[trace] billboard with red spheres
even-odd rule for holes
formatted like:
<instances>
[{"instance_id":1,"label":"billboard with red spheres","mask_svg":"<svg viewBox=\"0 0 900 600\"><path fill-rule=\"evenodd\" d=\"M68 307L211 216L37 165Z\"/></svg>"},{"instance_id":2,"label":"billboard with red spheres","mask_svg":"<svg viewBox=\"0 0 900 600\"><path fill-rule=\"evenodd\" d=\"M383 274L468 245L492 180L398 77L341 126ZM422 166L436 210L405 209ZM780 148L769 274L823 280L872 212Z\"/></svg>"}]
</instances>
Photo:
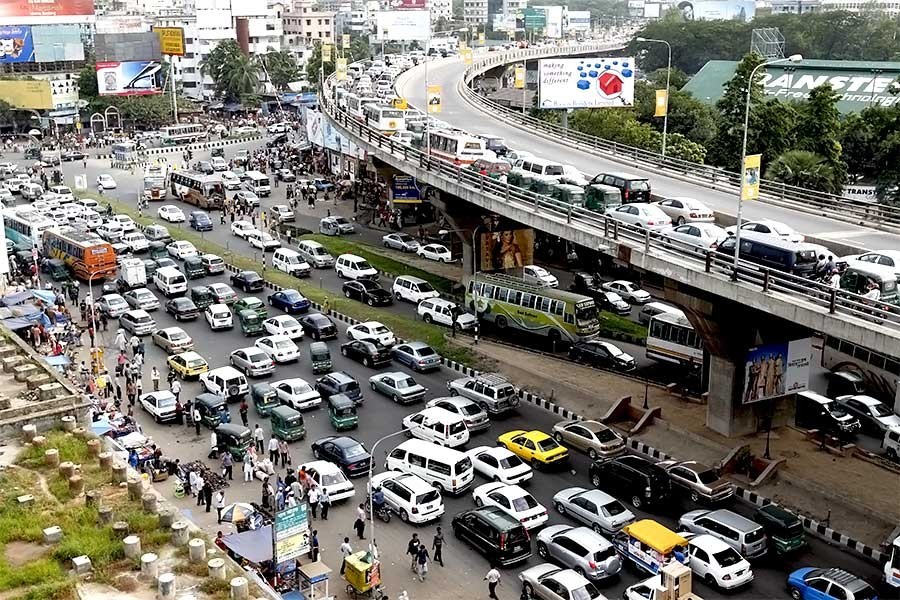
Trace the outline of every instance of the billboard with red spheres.
<instances>
[{"instance_id":1,"label":"billboard with red spheres","mask_svg":"<svg viewBox=\"0 0 900 600\"><path fill-rule=\"evenodd\" d=\"M391 10L423 10L427 8L426 0L390 0L389 4Z\"/></svg>"},{"instance_id":2,"label":"billboard with red spheres","mask_svg":"<svg viewBox=\"0 0 900 600\"><path fill-rule=\"evenodd\" d=\"M94 5L93 0L1 0L0 5L0 19L18 17L46 17L69 16L85 16L94 14Z\"/></svg>"}]
</instances>

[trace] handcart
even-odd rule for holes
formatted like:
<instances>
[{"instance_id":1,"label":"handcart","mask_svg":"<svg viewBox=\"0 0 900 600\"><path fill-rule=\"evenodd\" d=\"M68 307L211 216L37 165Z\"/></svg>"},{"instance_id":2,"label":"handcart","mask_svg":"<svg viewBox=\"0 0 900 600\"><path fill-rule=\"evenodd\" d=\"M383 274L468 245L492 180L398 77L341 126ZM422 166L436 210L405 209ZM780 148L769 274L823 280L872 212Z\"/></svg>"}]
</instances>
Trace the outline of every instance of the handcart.
<instances>
[{"instance_id":1,"label":"handcart","mask_svg":"<svg viewBox=\"0 0 900 600\"><path fill-rule=\"evenodd\" d=\"M384 595L381 584L380 562L368 551L360 551L346 557L344 578L347 582L346 590L347 594L355 599L360 598L370 598L376 600L382 599Z\"/></svg>"}]
</instances>

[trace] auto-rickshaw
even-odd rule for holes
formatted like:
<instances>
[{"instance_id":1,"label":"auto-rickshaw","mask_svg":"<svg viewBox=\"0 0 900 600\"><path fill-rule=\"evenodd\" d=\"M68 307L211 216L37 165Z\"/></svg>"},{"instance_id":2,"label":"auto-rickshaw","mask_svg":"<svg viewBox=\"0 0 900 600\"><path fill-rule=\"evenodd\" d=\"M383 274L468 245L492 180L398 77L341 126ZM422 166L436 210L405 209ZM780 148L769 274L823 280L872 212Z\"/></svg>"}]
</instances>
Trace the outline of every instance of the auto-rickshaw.
<instances>
[{"instance_id":1,"label":"auto-rickshaw","mask_svg":"<svg viewBox=\"0 0 900 600\"><path fill-rule=\"evenodd\" d=\"M281 404L276 391L269 383L261 382L250 385L250 394L256 413L261 417L267 417L274 408Z\"/></svg>"},{"instance_id":2,"label":"auto-rickshaw","mask_svg":"<svg viewBox=\"0 0 900 600\"><path fill-rule=\"evenodd\" d=\"M324 342L319 341L312 342L309 346L310 361L313 369L313 373L317 374L330 372L333 366L329 348Z\"/></svg>"},{"instance_id":3,"label":"auto-rickshaw","mask_svg":"<svg viewBox=\"0 0 900 600\"><path fill-rule=\"evenodd\" d=\"M585 199L584 189L577 185L557 183L551 186L550 195L557 200L569 205L578 206L583 206Z\"/></svg>"},{"instance_id":4,"label":"auto-rickshaw","mask_svg":"<svg viewBox=\"0 0 900 600\"><path fill-rule=\"evenodd\" d=\"M223 396L209 393L202 393L195 398L194 402L194 406L200 414L201 422L211 429L215 429L221 424L230 423L231 417L226 400Z\"/></svg>"},{"instance_id":5,"label":"auto-rickshaw","mask_svg":"<svg viewBox=\"0 0 900 600\"><path fill-rule=\"evenodd\" d=\"M152 259L143 259L144 266L148 282L152 280L155 273L158 268L158 264Z\"/></svg>"},{"instance_id":6,"label":"auto-rickshaw","mask_svg":"<svg viewBox=\"0 0 900 600\"><path fill-rule=\"evenodd\" d=\"M380 561L374 558L371 552L365 550L357 552L346 557L344 562L345 570L344 577L347 582L346 593L354 598L369 597L377 600L383 597L383 592L381 588L381 582Z\"/></svg>"},{"instance_id":7,"label":"auto-rickshaw","mask_svg":"<svg viewBox=\"0 0 900 600\"><path fill-rule=\"evenodd\" d=\"M252 434L250 429L241 425L229 423L224 423L219 425L215 428L216 438L219 452L229 451L234 459L239 461L243 460L252 441Z\"/></svg>"},{"instance_id":8,"label":"auto-rickshaw","mask_svg":"<svg viewBox=\"0 0 900 600\"><path fill-rule=\"evenodd\" d=\"M215 302L211 289L207 286L196 286L191 288L190 293L190 299L192 300L199 310L203 310Z\"/></svg>"},{"instance_id":9,"label":"auto-rickshaw","mask_svg":"<svg viewBox=\"0 0 900 600\"><path fill-rule=\"evenodd\" d=\"M604 213L617 207L622 204L621 193L617 188L603 184L591 184L584 187L585 198L583 206L588 209L600 213Z\"/></svg>"},{"instance_id":10,"label":"auto-rickshaw","mask_svg":"<svg viewBox=\"0 0 900 600\"><path fill-rule=\"evenodd\" d=\"M255 311L247 310L242 310L237 313L237 316L240 324L241 332L246 336L258 335L264 331L263 322Z\"/></svg>"},{"instance_id":11,"label":"auto-rickshaw","mask_svg":"<svg viewBox=\"0 0 900 600\"><path fill-rule=\"evenodd\" d=\"M192 279L201 278L206 276L206 269L200 256L191 256L186 258L183 263L183 270L188 279Z\"/></svg>"},{"instance_id":12,"label":"auto-rickshaw","mask_svg":"<svg viewBox=\"0 0 900 600\"><path fill-rule=\"evenodd\" d=\"M154 241L149 243L149 257L152 259L156 259L165 258L169 256L167 251L166 246L163 242L159 241Z\"/></svg>"},{"instance_id":13,"label":"auto-rickshaw","mask_svg":"<svg viewBox=\"0 0 900 600\"><path fill-rule=\"evenodd\" d=\"M302 414L289 406L285 405L282 405L272 408L269 414L272 432L272 435L280 439L290 442L303 439L306 434L304 419Z\"/></svg>"},{"instance_id":14,"label":"auto-rickshaw","mask_svg":"<svg viewBox=\"0 0 900 600\"><path fill-rule=\"evenodd\" d=\"M330 420L333 427L338 431L353 429L358 426L358 416L356 403L344 394L333 394L328 399L328 408Z\"/></svg>"},{"instance_id":15,"label":"auto-rickshaw","mask_svg":"<svg viewBox=\"0 0 900 600\"><path fill-rule=\"evenodd\" d=\"M220 147L216 147L218 148L213 148L210 153L211 157L223 157L224 159L224 148Z\"/></svg>"},{"instance_id":16,"label":"auto-rickshaw","mask_svg":"<svg viewBox=\"0 0 900 600\"><path fill-rule=\"evenodd\" d=\"M771 503L757 509L752 520L762 525L771 542L768 547L779 557L795 552L805 547L806 543L803 525L798 517L777 505Z\"/></svg>"},{"instance_id":17,"label":"auto-rickshaw","mask_svg":"<svg viewBox=\"0 0 900 600\"><path fill-rule=\"evenodd\" d=\"M657 574L664 565L673 560L687 565L689 559L688 550L688 540L655 521L648 519L643 519L627 525L613 538L612 542L624 561L629 562L637 568L653 575Z\"/></svg>"},{"instance_id":18,"label":"auto-rickshaw","mask_svg":"<svg viewBox=\"0 0 900 600\"><path fill-rule=\"evenodd\" d=\"M545 195L551 195L553 189L555 185L558 185L558 180L548 180L544 179L528 178L528 189L535 193Z\"/></svg>"},{"instance_id":19,"label":"auto-rickshaw","mask_svg":"<svg viewBox=\"0 0 900 600\"><path fill-rule=\"evenodd\" d=\"M45 271L53 281L64 281L70 279L69 271L64 261L60 259L50 259L45 264Z\"/></svg>"}]
</instances>

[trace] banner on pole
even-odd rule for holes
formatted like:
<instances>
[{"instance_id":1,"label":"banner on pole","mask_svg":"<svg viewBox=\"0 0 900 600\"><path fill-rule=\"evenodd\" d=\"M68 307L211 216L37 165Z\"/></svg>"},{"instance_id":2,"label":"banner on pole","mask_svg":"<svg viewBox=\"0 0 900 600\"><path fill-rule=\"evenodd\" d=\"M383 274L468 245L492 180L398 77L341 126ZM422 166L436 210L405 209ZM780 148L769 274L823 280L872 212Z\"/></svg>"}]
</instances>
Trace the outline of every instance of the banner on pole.
<instances>
[{"instance_id":1,"label":"banner on pole","mask_svg":"<svg viewBox=\"0 0 900 600\"><path fill-rule=\"evenodd\" d=\"M332 44L324 43L326 44L322 44L322 62L332 62L332 55L333 49Z\"/></svg>"},{"instance_id":2,"label":"banner on pole","mask_svg":"<svg viewBox=\"0 0 900 600\"><path fill-rule=\"evenodd\" d=\"M521 65L515 67L514 84L515 89L524 89L526 82L526 68Z\"/></svg>"},{"instance_id":3,"label":"banner on pole","mask_svg":"<svg viewBox=\"0 0 900 600\"><path fill-rule=\"evenodd\" d=\"M655 103L655 108L654 117L661 117L666 116L667 112L668 94L667 90L661 89L656 90Z\"/></svg>"},{"instance_id":4,"label":"banner on pole","mask_svg":"<svg viewBox=\"0 0 900 600\"><path fill-rule=\"evenodd\" d=\"M466 48L461 52L465 65L471 65L473 61L473 52L471 48Z\"/></svg>"},{"instance_id":5,"label":"banner on pole","mask_svg":"<svg viewBox=\"0 0 900 600\"><path fill-rule=\"evenodd\" d=\"M761 172L761 154L747 155L743 163L741 197L742 200L755 200L759 198Z\"/></svg>"},{"instance_id":6,"label":"banner on pole","mask_svg":"<svg viewBox=\"0 0 900 600\"><path fill-rule=\"evenodd\" d=\"M441 113L441 85L427 85L427 113Z\"/></svg>"},{"instance_id":7,"label":"banner on pole","mask_svg":"<svg viewBox=\"0 0 900 600\"><path fill-rule=\"evenodd\" d=\"M335 76L338 81L343 81L347 80L348 75L347 62L347 58L337 58L336 63Z\"/></svg>"},{"instance_id":8,"label":"banner on pole","mask_svg":"<svg viewBox=\"0 0 900 600\"><path fill-rule=\"evenodd\" d=\"M343 34L342 37L342 47L345 49L349 48L351 44L351 38L350 34Z\"/></svg>"}]
</instances>

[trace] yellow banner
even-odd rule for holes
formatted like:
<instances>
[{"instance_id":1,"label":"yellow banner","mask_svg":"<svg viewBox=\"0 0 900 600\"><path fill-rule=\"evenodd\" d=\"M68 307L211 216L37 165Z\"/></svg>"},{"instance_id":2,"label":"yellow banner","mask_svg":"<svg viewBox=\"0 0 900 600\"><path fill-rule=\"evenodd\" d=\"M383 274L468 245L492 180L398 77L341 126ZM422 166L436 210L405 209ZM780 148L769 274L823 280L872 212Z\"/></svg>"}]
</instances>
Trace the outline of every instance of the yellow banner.
<instances>
[{"instance_id":1,"label":"yellow banner","mask_svg":"<svg viewBox=\"0 0 900 600\"><path fill-rule=\"evenodd\" d=\"M656 92L655 104L655 108L654 117L664 117L667 113L668 92L664 89L658 89Z\"/></svg>"},{"instance_id":2,"label":"yellow banner","mask_svg":"<svg viewBox=\"0 0 900 600\"><path fill-rule=\"evenodd\" d=\"M44 80L0 80L0 99L15 108L23 108L41 110L53 110L50 81Z\"/></svg>"},{"instance_id":3,"label":"yellow banner","mask_svg":"<svg viewBox=\"0 0 900 600\"><path fill-rule=\"evenodd\" d=\"M347 62L347 58L338 58L336 61L335 75L337 80L342 81L347 80L348 75Z\"/></svg>"},{"instance_id":4,"label":"yellow banner","mask_svg":"<svg viewBox=\"0 0 900 600\"><path fill-rule=\"evenodd\" d=\"M153 29L159 37L161 54L165 55L184 56L185 52L185 47L184 32L183 28L177 27L154 27Z\"/></svg>"},{"instance_id":5,"label":"yellow banner","mask_svg":"<svg viewBox=\"0 0 900 600\"><path fill-rule=\"evenodd\" d=\"M342 37L342 47L346 49L350 47L351 43L351 38L350 34L343 34Z\"/></svg>"},{"instance_id":6,"label":"yellow banner","mask_svg":"<svg viewBox=\"0 0 900 600\"><path fill-rule=\"evenodd\" d=\"M467 44L465 40L459 40L458 43L458 51L461 55L467 48Z\"/></svg>"},{"instance_id":7,"label":"yellow banner","mask_svg":"<svg viewBox=\"0 0 900 600\"><path fill-rule=\"evenodd\" d=\"M461 52L465 65L471 65L473 61L473 52L471 48L466 48Z\"/></svg>"},{"instance_id":8,"label":"yellow banner","mask_svg":"<svg viewBox=\"0 0 900 600\"><path fill-rule=\"evenodd\" d=\"M393 107L400 110L408 110L408 103L406 99L397 97L399 98L393 98L392 103Z\"/></svg>"},{"instance_id":9,"label":"yellow banner","mask_svg":"<svg viewBox=\"0 0 900 600\"><path fill-rule=\"evenodd\" d=\"M743 164L741 198L743 200L755 200L759 198L761 171L761 154L755 154L746 156Z\"/></svg>"},{"instance_id":10,"label":"yellow banner","mask_svg":"<svg viewBox=\"0 0 900 600\"><path fill-rule=\"evenodd\" d=\"M427 113L441 113L441 85L427 85Z\"/></svg>"},{"instance_id":11,"label":"yellow banner","mask_svg":"<svg viewBox=\"0 0 900 600\"><path fill-rule=\"evenodd\" d=\"M484 32L480 32L478 35L478 40L480 44L484 45L485 43L485 36Z\"/></svg>"},{"instance_id":12,"label":"yellow banner","mask_svg":"<svg viewBox=\"0 0 900 600\"><path fill-rule=\"evenodd\" d=\"M331 44L322 44L322 62L332 62L332 57L333 50Z\"/></svg>"},{"instance_id":13,"label":"yellow banner","mask_svg":"<svg viewBox=\"0 0 900 600\"><path fill-rule=\"evenodd\" d=\"M526 84L526 71L525 67L520 65L515 67L514 86L517 89L524 89Z\"/></svg>"}]
</instances>

